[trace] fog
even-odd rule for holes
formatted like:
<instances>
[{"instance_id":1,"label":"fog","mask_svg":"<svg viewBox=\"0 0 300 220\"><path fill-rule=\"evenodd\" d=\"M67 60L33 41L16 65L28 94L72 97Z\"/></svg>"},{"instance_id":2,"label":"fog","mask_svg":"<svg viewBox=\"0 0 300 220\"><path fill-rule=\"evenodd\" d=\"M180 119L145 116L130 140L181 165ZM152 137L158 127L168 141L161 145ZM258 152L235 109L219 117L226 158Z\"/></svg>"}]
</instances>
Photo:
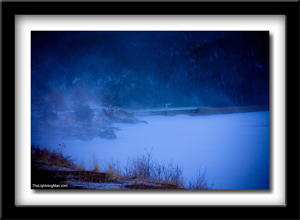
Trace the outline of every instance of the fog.
<instances>
[{"instance_id":1,"label":"fog","mask_svg":"<svg viewBox=\"0 0 300 220\"><path fill-rule=\"evenodd\" d=\"M88 158L94 151L106 158L111 157L122 160L126 157L145 153L145 148L152 148L157 159L165 161L174 160L184 166L186 175L190 177L197 167L201 164L206 167L212 181L217 181L216 187L235 189L246 188L268 188L266 179L262 185L236 185L232 182L227 184L224 172L215 171L216 164L231 166L229 159L235 154L241 156L251 167L254 150L260 159L257 164L263 165L264 175L268 176L268 164L269 119L268 112L262 117L253 113L235 114L230 116L240 118L245 124L233 128L235 132L227 134L228 141L211 143L212 140L221 140L227 129L217 132L219 128L229 124L234 125L236 120L228 115L216 116L189 116L187 111L185 115L167 116L139 116L133 111L143 109L152 109L170 107L187 107L208 108L255 106L269 105L269 32L252 32L158 31L102 31L98 32L50 31L33 31L31 35L31 144L54 149L62 143L66 144L64 152L77 158L84 157L88 165ZM235 147L246 144L246 155ZM240 127L250 134L238 135ZM195 164L188 163L189 159L180 159L180 154L191 159ZM230 149L232 155L225 151L220 161L222 149ZM170 133L159 132L165 126L166 131L172 129ZM251 117L258 122L254 125L250 124ZM178 152L195 152L198 154L182 154ZM199 138L203 133L207 133L204 140ZM244 182L249 178L245 176L240 181ZM222 181L217 178L218 175L224 177ZM208 150L210 145L216 150ZM194 130L200 130L199 136ZM200 159L195 162L195 155ZM260 175L253 171L253 175Z\"/></svg>"},{"instance_id":2,"label":"fog","mask_svg":"<svg viewBox=\"0 0 300 220\"><path fill-rule=\"evenodd\" d=\"M78 161L84 161L85 166L93 171L93 155L97 156L99 160L110 160L119 161L121 166L125 167L127 158L142 155L146 155L146 151L152 150L153 158L162 163L172 162L182 167L184 176L187 181L195 177L197 171L201 166L202 172L206 167L207 175L207 180L209 185L214 184L214 189L269 189L269 111L259 112L203 116L190 116L186 115L168 116L143 116L137 118L149 122L136 124L114 123L113 125L119 128L115 131L117 138L113 140L97 137L90 141L49 136L42 136L38 135L33 137L33 142L52 150L61 149L66 156L70 156ZM61 144L66 147L59 146Z\"/></svg>"},{"instance_id":3,"label":"fog","mask_svg":"<svg viewBox=\"0 0 300 220\"><path fill-rule=\"evenodd\" d=\"M60 90L64 96L71 96L75 91L79 91L91 100L101 105L101 96L105 93L113 94L117 105L130 108L154 108L165 106L166 103L170 103L174 106L207 106L212 107L250 105L269 105L269 37L268 32L193 32L167 31L97 32L42 32L32 32L32 61L31 65L32 81L32 108L38 110L48 103L44 99L54 89Z\"/></svg>"}]
</instances>

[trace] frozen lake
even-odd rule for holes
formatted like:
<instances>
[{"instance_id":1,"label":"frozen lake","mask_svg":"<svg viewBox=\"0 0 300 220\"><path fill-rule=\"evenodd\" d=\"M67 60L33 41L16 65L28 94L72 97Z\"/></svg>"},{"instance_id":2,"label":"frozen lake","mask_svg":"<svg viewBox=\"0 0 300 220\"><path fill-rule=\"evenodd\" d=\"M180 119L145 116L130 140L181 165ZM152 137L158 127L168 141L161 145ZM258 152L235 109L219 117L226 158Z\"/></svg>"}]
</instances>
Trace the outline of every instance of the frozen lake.
<instances>
[{"instance_id":1,"label":"frozen lake","mask_svg":"<svg viewBox=\"0 0 300 220\"><path fill-rule=\"evenodd\" d=\"M115 131L118 139L110 140L95 138L91 141L71 140L61 140L50 137L32 137L32 144L39 145L43 147L45 143L49 149L57 149L59 144L66 143L66 148L61 148L64 155L71 156L75 159L84 161L88 168L92 162L92 155L95 154L100 159L110 159L119 160L121 165L125 165L128 157L146 154L145 148L149 150L153 147L152 153L155 160L167 163L171 161L175 164L182 166L184 175L188 180L196 175L196 172L200 165L204 168L206 167L207 174L206 178L209 184L214 183L214 189L269 189L269 111L258 112L203 116L190 116L186 115L168 116L143 116L137 117L141 120L147 121L148 124L143 123L133 124L114 124L112 125L121 129Z\"/></svg>"}]
</instances>

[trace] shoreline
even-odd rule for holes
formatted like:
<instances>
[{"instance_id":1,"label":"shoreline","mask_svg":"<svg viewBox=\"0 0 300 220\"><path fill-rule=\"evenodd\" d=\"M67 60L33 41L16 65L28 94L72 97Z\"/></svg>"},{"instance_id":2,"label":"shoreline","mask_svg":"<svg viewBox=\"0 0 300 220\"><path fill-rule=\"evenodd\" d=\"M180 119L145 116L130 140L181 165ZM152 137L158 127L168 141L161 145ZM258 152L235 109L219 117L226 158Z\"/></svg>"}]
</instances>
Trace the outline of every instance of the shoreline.
<instances>
[{"instance_id":1,"label":"shoreline","mask_svg":"<svg viewBox=\"0 0 300 220\"><path fill-rule=\"evenodd\" d=\"M198 107L194 109L190 110L177 110L167 111L169 110L165 109L162 111L155 111L151 112L150 110L147 112L135 112L134 115L137 116L150 116L163 115L172 116L182 114L184 114L192 116L213 115L218 114L226 114L243 113L252 112L265 111L269 111L269 105L265 105L261 106L243 106L223 107L215 107L217 108L211 107Z\"/></svg>"}]
</instances>

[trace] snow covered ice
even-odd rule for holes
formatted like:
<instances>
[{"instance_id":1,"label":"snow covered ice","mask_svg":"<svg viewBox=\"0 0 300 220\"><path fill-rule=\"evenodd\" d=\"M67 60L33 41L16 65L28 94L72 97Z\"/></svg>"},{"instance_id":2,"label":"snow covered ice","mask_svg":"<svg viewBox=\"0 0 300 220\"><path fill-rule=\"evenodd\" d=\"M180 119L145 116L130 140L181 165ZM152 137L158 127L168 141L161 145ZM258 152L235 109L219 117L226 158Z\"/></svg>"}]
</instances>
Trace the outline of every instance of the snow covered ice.
<instances>
[{"instance_id":1,"label":"snow covered ice","mask_svg":"<svg viewBox=\"0 0 300 220\"><path fill-rule=\"evenodd\" d=\"M214 189L269 189L269 111L203 116L190 116L186 115L166 116L138 116L140 120L146 121L149 123L127 124L117 123L112 125L121 129L115 131L117 138L113 140L109 140L98 138L88 141L83 141L76 139L58 139L50 137L32 136L32 144L43 147L46 143L47 148L51 150L57 149L59 144L64 143L66 147L62 148L63 154L84 162L87 168L92 166L92 156L95 152L96 158L109 160L112 158L119 161L121 166L125 166L128 157L131 157L146 154L145 148L149 150L153 147L153 159L159 162L167 163L171 161L183 168L183 175L186 177L187 181L196 176L197 169L201 166L203 171L206 167L207 174L206 178L209 185L214 184Z\"/></svg>"}]
</instances>

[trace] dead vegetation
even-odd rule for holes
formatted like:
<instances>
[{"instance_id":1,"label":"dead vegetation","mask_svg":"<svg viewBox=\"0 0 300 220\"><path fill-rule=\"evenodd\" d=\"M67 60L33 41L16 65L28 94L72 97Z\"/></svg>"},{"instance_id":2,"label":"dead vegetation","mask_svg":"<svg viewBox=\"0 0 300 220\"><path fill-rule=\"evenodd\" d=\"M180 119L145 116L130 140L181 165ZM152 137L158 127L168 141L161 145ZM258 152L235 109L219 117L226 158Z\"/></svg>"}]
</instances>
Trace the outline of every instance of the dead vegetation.
<instances>
[{"instance_id":1,"label":"dead vegetation","mask_svg":"<svg viewBox=\"0 0 300 220\"><path fill-rule=\"evenodd\" d=\"M185 181L181 167L175 165L171 162L166 164L156 161L152 159L152 148L150 151L146 150L146 155L137 156L128 158L126 166L122 169L118 160L99 160L95 154L92 155L92 166L90 170L87 170L83 161L76 162L69 157L64 157L60 149L50 151L46 148L42 149L39 147L32 146L31 151L31 177L32 189L36 189L33 184L65 184L69 186L63 189L169 189L202 189L200 190L213 189L206 183L206 170L202 173L200 169L197 173L196 179L191 180L185 188Z\"/></svg>"}]
</instances>

